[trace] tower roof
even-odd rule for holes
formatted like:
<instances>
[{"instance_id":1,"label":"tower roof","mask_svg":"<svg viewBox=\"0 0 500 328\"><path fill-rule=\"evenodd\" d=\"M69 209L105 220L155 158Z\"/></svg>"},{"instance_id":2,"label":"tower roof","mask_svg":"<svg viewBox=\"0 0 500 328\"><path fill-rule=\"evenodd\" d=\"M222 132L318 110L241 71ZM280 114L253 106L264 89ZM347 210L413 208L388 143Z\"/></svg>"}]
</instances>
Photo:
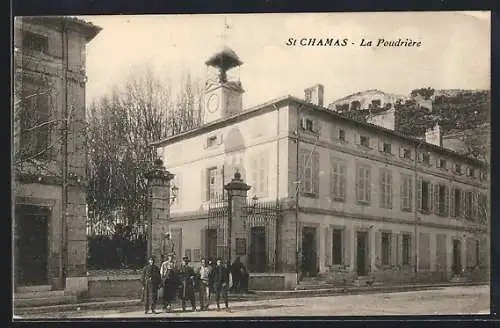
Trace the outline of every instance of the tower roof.
<instances>
[{"instance_id":1,"label":"tower roof","mask_svg":"<svg viewBox=\"0 0 500 328\"><path fill-rule=\"evenodd\" d=\"M233 50L226 46L225 45L222 49L210 57L205 63L206 65L210 66L217 67L225 71L235 67L243 64L237 55Z\"/></svg>"}]
</instances>

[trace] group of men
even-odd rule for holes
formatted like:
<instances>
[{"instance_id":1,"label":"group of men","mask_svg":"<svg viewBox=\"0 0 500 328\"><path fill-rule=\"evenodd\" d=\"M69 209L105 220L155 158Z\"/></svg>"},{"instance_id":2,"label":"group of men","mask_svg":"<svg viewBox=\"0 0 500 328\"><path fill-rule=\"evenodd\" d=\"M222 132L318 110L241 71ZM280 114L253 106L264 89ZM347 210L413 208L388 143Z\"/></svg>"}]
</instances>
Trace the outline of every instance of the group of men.
<instances>
[{"instance_id":1,"label":"group of men","mask_svg":"<svg viewBox=\"0 0 500 328\"><path fill-rule=\"evenodd\" d=\"M220 300L222 296L226 309L229 309L228 300L228 292L230 285L230 268L229 264L223 263L222 259L218 258L215 264L211 261L201 260L201 265L197 272L190 266L188 257L183 257L181 266L176 267L173 255L169 255L159 268L155 263L155 258L151 257L148 263L143 270L142 280L143 290L143 295L145 306L145 313L156 313L156 306L159 295L166 312L171 311L172 304L178 295L181 301L182 310L186 312L186 302L189 301L193 311L197 311L196 304L196 293L199 294L200 311L208 310L209 304L214 293L218 311L220 308Z\"/></svg>"}]
</instances>

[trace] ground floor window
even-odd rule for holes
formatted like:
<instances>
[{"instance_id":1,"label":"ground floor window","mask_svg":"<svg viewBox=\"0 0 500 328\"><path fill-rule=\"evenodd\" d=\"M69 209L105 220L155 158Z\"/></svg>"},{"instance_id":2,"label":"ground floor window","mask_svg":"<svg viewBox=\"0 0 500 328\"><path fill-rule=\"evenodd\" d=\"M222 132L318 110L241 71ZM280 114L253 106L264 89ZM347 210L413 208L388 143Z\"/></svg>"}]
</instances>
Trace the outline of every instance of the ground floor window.
<instances>
[{"instance_id":1,"label":"ground floor window","mask_svg":"<svg viewBox=\"0 0 500 328\"><path fill-rule=\"evenodd\" d=\"M391 249L391 234L386 232L382 233L382 241L381 239L382 247L382 254L381 259L382 265L390 265Z\"/></svg>"},{"instance_id":2,"label":"ground floor window","mask_svg":"<svg viewBox=\"0 0 500 328\"><path fill-rule=\"evenodd\" d=\"M402 237L402 264L405 265L409 265L410 263L410 254L411 236L407 234L404 234Z\"/></svg>"},{"instance_id":3,"label":"ground floor window","mask_svg":"<svg viewBox=\"0 0 500 328\"><path fill-rule=\"evenodd\" d=\"M342 264L342 230L340 229L334 229L332 235L332 264L334 265L338 265Z\"/></svg>"}]
</instances>

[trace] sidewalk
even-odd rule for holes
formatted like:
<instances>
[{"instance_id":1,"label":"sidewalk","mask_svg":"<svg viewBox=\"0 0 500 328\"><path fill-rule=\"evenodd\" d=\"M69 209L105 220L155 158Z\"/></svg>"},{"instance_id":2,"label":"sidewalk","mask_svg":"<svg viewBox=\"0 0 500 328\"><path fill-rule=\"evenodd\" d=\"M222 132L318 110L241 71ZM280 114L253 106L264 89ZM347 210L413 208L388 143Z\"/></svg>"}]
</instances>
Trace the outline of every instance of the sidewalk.
<instances>
[{"instance_id":1,"label":"sidewalk","mask_svg":"<svg viewBox=\"0 0 500 328\"><path fill-rule=\"evenodd\" d=\"M397 285L385 285L365 287L356 287L352 286L321 289L301 290L269 291L255 291L248 294L229 294L229 302L238 302L259 300L304 297L349 295L367 293L389 293L411 291L435 289L446 287L461 286L478 286L487 285L487 283L478 283L464 282L462 283L421 284ZM142 306L142 301L138 299L112 298L97 299L82 301L76 304L68 304L49 306L25 308L19 308L15 310L15 315L30 314L37 314L55 312L73 312L89 310L103 310L121 308L136 308Z\"/></svg>"}]
</instances>

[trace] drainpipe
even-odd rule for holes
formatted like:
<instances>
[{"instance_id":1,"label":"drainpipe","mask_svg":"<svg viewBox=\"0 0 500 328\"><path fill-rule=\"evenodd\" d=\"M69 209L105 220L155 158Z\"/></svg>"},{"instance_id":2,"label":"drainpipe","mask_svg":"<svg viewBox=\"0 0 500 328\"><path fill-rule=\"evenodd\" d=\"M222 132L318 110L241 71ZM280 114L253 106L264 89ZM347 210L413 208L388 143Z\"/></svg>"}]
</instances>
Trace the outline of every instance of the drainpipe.
<instances>
[{"instance_id":1,"label":"drainpipe","mask_svg":"<svg viewBox=\"0 0 500 328\"><path fill-rule=\"evenodd\" d=\"M297 108L296 125L295 133L296 137L296 183L295 188L296 186L295 195L295 210L296 232L295 230L296 244L295 260L296 266L296 284L298 285L300 282L300 277L299 258L300 254L299 243L300 234L299 227L299 207L300 185L300 181L301 177L300 176L299 164L300 159L299 154L300 125L300 112L303 106L302 104L301 106Z\"/></svg>"},{"instance_id":2,"label":"drainpipe","mask_svg":"<svg viewBox=\"0 0 500 328\"><path fill-rule=\"evenodd\" d=\"M62 77L64 97L62 109L64 117L63 119L62 136L62 185L62 211L60 227L61 245L59 273L62 280L62 285L65 289L65 279L67 275L67 226L66 222L67 218L68 202L68 64L68 39L66 22L62 21L62 68L63 72Z\"/></svg>"},{"instance_id":3,"label":"drainpipe","mask_svg":"<svg viewBox=\"0 0 500 328\"><path fill-rule=\"evenodd\" d=\"M276 161L276 212L279 207L280 187L279 189L280 183L280 163L279 159L280 153L280 108L274 104L272 105L277 112L277 132L276 137L277 142ZM279 251L278 250L279 231L277 221L274 226L275 226L275 251L274 258L275 256L274 265L274 272L278 271L277 270L277 264Z\"/></svg>"}]
</instances>

